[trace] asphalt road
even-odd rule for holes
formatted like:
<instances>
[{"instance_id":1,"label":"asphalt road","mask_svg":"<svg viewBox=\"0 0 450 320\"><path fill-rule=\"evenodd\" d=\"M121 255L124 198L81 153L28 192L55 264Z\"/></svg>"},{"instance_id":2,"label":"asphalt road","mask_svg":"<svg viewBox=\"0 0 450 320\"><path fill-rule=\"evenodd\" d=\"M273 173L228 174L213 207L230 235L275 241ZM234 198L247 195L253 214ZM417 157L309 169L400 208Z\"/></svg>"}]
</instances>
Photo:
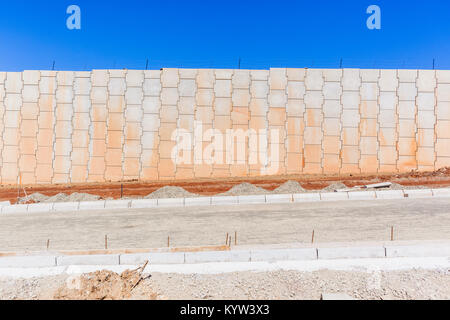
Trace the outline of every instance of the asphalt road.
<instances>
[{"instance_id":1,"label":"asphalt road","mask_svg":"<svg viewBox=\"0 0 450 320\"><path fill-rule=\"evenodd\" d=\"M50 239L50 250L70 250L103 249L105 235L108 235L108 248L113 249L151 248L166 247L168 235L172 246L188 246L221 245L225 243L226 233L233 235L237 231L239 245L299 243L310 243L313 229L315 234L315 242L380 241L390 240L390 226L394 226L395 240L450 240L450 198L431 198L425 199L325 202L298 204L284 204L179 208L141 209L132 209L109 211L93 211L33 214L8 214L0 215L0 251L46 251L47 240Z\"/></svg>"}]
</instances>

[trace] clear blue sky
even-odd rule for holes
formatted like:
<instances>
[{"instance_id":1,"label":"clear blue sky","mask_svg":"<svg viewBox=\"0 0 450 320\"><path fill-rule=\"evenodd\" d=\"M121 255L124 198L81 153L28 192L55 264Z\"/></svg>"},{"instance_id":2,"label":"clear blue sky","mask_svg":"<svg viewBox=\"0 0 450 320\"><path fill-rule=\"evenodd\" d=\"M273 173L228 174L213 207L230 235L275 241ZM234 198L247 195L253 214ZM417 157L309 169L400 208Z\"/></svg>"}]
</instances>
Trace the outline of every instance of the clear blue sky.
<instances>
[{"instance_id":1,"label":"clear blue sky","mask_svg":"<svg viewBox=\"0 0 450 320\"><path fill-rule=\"evenodd\" d=\"M104 68L144 69L148 57L150 69L165 67L200 67L237 68L240 56L242 68L299 67L339 67L339 62L342 57L344 67L379 68L432 68L432 58L436 58L436 68L450 69L450 0L368 0L311 0L305 1L267 0L209 0L205 1L99 0L42 0L38 1L22 0L7 1L2 0L0 10L0 71L18 71L26 69L51 69L54 59L56 70L83 70ZM76 3L81 9L81 30L67 30L66 25L66 7ZM366 9L371 3L381 7L381 30L369 30L366 26Z\"/></svg>"}]
</instances>

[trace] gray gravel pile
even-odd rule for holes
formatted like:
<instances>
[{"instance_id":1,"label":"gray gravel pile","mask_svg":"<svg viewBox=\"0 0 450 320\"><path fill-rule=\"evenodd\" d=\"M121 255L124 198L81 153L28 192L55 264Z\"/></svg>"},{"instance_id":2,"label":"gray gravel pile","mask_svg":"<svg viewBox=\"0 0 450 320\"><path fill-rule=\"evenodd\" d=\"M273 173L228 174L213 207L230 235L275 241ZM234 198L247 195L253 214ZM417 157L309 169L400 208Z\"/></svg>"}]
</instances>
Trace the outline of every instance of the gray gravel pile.
<instances>
[{"instance_id":1,"label":"gray gravel pile","mask_svg":"<svg viewBox=\"0 0 450 320\"><path fill-rule=\"evenodd\" d=\"M217 195L220 196L229 196L248 195L267 194L271 192L263 188L255 186L255 185L248 183L241 183L243 184L236 185L226 192Z\"/></svg>"},{"instance_id":2,"label":"gray gravel pile","mask_svg":"<svg viewBox=\"0 0 450 320\"><path fill-rule=\"evenodd\" d=\"M162 188L161 188L146 196L145 199L169 198L182 198L193 197L197 197L200 195L193 193L191 193L180 187L172 186L167 186Z\"/></svg>"},{"instance_id":3,"label":"gray gravel pile","mask_svg":"<svg viewBox=\"0 0 450 320\"><path fill-rule=\"evenodd\" d=\"M302 193L309 192L301 186L297 181L294 181L290 180L281 185L277 188L273 190L273 193L278 194L283 194L298 193Z\"/></svg>"}]
</instances>

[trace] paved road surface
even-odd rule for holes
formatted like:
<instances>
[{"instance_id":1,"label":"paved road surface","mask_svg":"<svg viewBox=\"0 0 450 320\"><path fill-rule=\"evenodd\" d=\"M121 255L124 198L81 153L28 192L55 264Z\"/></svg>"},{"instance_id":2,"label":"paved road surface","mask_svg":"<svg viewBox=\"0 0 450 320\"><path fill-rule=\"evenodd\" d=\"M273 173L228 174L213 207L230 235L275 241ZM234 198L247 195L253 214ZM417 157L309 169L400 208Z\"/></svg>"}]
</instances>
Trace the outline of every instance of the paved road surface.
<instances>
[{"instance_id":1,"label":"paved road surface","mask_svg":"<svg viewBox=\"0 0 450 320\"><path fill-rule=\"evenodd\" d=\"M45 250L47 239L50 239L50 248L59 250L104 249L104 235L108 235L110 249L129 248L151 248L167 246L167 238L170 234L172 246L224 245L227 231L234 236L234 232L238 231L238 243L242 245L265 244L277 244L299 242L310 243L313 228L316 242L367 241L382 241L390 239L390 227L395 225L395 240L450 240L450 198L433 199L425 199L325 202L302 204L250 205L189 208L131 209L126 210L30 214L0 215L0 251L36 251Z\"/></svg>"}]
</instances>

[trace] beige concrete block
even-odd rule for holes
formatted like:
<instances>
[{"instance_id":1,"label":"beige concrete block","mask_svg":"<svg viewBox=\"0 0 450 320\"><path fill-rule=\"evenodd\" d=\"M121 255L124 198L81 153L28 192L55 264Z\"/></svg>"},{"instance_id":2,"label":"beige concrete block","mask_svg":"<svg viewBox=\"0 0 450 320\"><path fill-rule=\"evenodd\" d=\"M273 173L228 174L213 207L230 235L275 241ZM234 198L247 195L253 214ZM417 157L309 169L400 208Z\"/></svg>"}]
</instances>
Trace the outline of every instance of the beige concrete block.
<instances>
[{"instance_id":1,"label":"beige concrete block","mask_svg":"<svg viewBox=\"0 0 450 320\"><path fill-rule=\"evenodd\" d=\"M398 123L398 132L400 137L415 137L416 131L416 124L414 120L408 120L400 119Z\"/></svg>"},{"instance_id":2,"label":"beige concrete block","mask_svg":"<svg viewBox=\"0 0 450 320\"><path fill-rule=\"evenodd\" d=\"M124 95L127 89L127 85L125 79L126 78L111 78L109 81L108 86L108 90L110 95Z\"/></svg>"},{"instance_id":3,"label":"beige concrete block","mask_svg":"<svg viewBox=\"0 0 450 320\"><path fill-rule=\"evenodd\" d=\"M289 99L291 100L288 100L286 111L288 115L288 116L297 117L303 117L305 110L305 105L303 101L304 100L295 100Z\"/></svg>"},{"instance_id":4,"label":"beige concrete block","mask_svg":"<svg viewBox=\"0 0 450 320\"><path fill-rule=\"evenodd\" d=\"M2 137L4 145L13 146L17 146L19 143L20 136L20 132L18 128L5 128L3 132L3 137Z\"/></svg>"},{"instance_id":5,"label":"beige concrete block","mask_svg":"<svg viewBox=\"0 0 450 320\"><path fill-rule=\"evenodd\" d=\"M311 127L320 127L323 121L323 114L321 110L317 109L307 109L305 115L305 125Z\"/></svg>"},{"instance_id":6,"label":"beige concrete block","mask_svg":"<svg viewBox=\"0 0 450 320\"><path fill-rule=\"evenodd\" d=\"M73 166L78 165L86 165L88 164L89 156L89 152L87 148L73 148L71 155L71 162Z\"/></svg>"},{"instance_id":7,"label":"beige concrete block","mask_svg":"<svg viewBox=\"0 0 450 320\"><path fill-rule=\"evenodd\" d=\"M145 114L149 113L158 114L160 113L161 106L161 102L159 98L157 97L145 97L142 103L143 109Z\"/></svg>"},{"instance_id":8,"label":"beige concrete block","mask_svg":"<svg viewBox=\"0 0 450 320\"><path fill-rule=\"evenodd\" d=\"M434 93L435 92L419 92L418 94L416 103L417 103L418 110L425 110L434 111L436 104L436 99Z\"/></svg>"},{"instance_id":9,"label":"beige concrete block","mask_svg":"<svg viewBox=\"0 0 450 320\"><path fill-rule=\"evenodd\" d=\"M232 81L233 89L248 89L250 85L250 71L248 70L235 70L233 75L232 77Z\"/></svg>"},{"instance_id":10,"label":"beige concrete block","mask_svg":"<svg viewBox=\"0 0 450 320\"><path fill-rule=\"evenodd\" d=\"M360 105L360 112L361 118L363 118L376 119L379 112L379 107L377 101L362 101Z\"/></svg>"},{"instance_id":11,"label":"beige concrete block","mask_svg":"<svg viewBox=\"0 0 450 320\"><path fill-rule=\"evenodd\" d=\"M320 145L322 142L322 131L320 127L305 127L304 132L304 141L305 145Z\"/></svg>"},{"instance_id":12,"label":"beige concrete block","mask_svg":"<svg viewBox=\"0 0 450 320\"><path fill-rule=\"evenodd\" d=\"M161 84L161 80L158 78L156 79L145 79L143 86L144 95L146 96L150 96L159 97L162 88Z\"/></svg>"},{"instance_id":13,"label":"beige concrete block","mask_svg":"<svg viewBox=\"0 0 450 320\"><path fill-rule=\"evenodd\" d=\"M91 145L90 157L104 157L106 152L106 141L104 140L92 140Z\"/></svg>"},{"instance_id":14,"label":"beige concrete block","mask_svg":"<svg viewBox=\"0 0 450 320\"><path fill-rule=\"evenodd\" d=\"M133 140L140 140L140 139L142 135L142 131L143 131L141 127L136 125L136 123L126 123L124 129L124 133L125 139L126 141Z\"/></svg>"},{"instance_id":15,"label":"beige concrete block","mask_svg":"<svg viewBox=\"0 0 450 320\"><path fill-rule=\"evenodd\" d=\"M145 79L159 79L161 75L161 71L159 70L144 70L144 75Z\"/></svg>"},{"instance_id":16,"label":"beige concrete block","mask_svg":"<svg viewBox=\"0 0 450 320\"><path fill-rule=\"evenodd\" d=\"M450 157L450 139L438 138L436 141L436 146L435 148L437 157Z\"/></svg>"},{"instance_id":17,"label":"beige concrete block","mask_svg":"<svg viewBox=\"0 0 450 320\"><path fill-rule=\"evenodd\" d=\"M360 144L360 151L362 155L376 155L378 150L378 142L377 137L361 137Z\"/></svg>"},{"instance_id":18,"label":"beige concrete block","mask_svg":"<svg viewBox=\"0 0 450 320\"><path fill-rule=\"evenodd\" d=\"M334 82L340 82L342 77L343 71L342 69L322 69L322 73L325 81Z\"/></svg>"},{"instance_id":19,"label":"beige concrete block","mask_svg":"<svg viewBox=\"0 0 450 320\"><path fill-rule=\"evenodd\" d=\"M287 120L287 127L286 125L288 135L303 135L305 125L304 120L303 118L299 117L288 117Z\"/></svg>"},{"instance_id":20,"label":"beige concrete block","mask_svg":"<svg viewBox=\"0 0 450 320\"><path fill-rule=\"evenodd\" d=\"M215 97L230 98L232 97L232 81L230 80L216 80L214 91Z\"/></svg>"},{"instance_id":21,"label":"beige concrete block","mask_svg":"<svg viewBox=\"0 0 450 320\"><path fill-rule=\"evenodd\" d=\"M267 99L267 98L269 94L269 86L267 81L252 81L251 84L250 90L252 98L256 98Z\"/></svg>"},{"instance_id":22,"label":"beige concrete block","mask_svg":"<svg viewBox=\"0 0 450 320\"><path fill-rule=\"evenodd\" d=\"M397 72L398 78L401 83L416 83L416 80L418 75L418 71L416 70L410 70L402 69L398 69Z\"/></svg>"},{"instance_id":23,"label":"beige concrete block","mask_svg":"<svg viewBox=\"0 0 450 320\"><path fill-rule=\"evenodd\" d=\"M144 131L158 131L158 130L160 126L160 120L159 115L155 114L144 114L143 119L141 124Z\"/></svg>"},{"instance_id":24,"label":"beige concrete block","mask_svg":"<svg viewBox=\"0 0 450 320\"><path fill-rule=\"evenodd\" d=\"M321 91L307 91L304 97L304 102L306 106L306 108L313 108L322 109L322 106L324 102L324 97Z\"/></svg>"},{"instance_id":25,"label":"beige concrete block","mask_svg":"<svg viewBox=\"0 0 450 320\"><path fill-rule=\"evenodd\" d=\"M397 137L397 133L395 128L386 128L384 127L379 129L379 136L378 134L379 142L380 146L395 146L396 144Z\"/></svg>"},{"instance_id":26,"label":"beige concrete block","mask_svg":"<svg viewBox=\"0 0 450 320\"><path fill-rule=\"evenodd\" d=\"M109 75L108 70L92 70L91 75L91 80L92 86L103 87L107 87L109 80Z\"/></svg>"},{"instance_id":27,"label":"beige concrete block","mask_svg":"<svg viewBox=\"0 0 450 320\"><path fill-rule=\"evenodd\" d=\"M74 130L73 133L72 137L72 141L73 147L88 147L89 143L90 136L88 131L80 130Z\"/></svg>"},{"instance_id":28,"label":"beige concrete block","mask_svg":"<svg viewBox=\"0 0 450 320\"><path fill-rule=\"evenodd\" d=\"M360 88L360 92L361 100L371 101L375 101L376 102L378 100L379 92L378 84L375 82L363 82Z\"/></svg>"},{"instance_id":29,"label":"beige concrete block","mask_svg":"<svg viewBox=\"0 0 450 320\"><path fill-rule=\"evenodd\" d=\"M417 148L417 143L415 137L413 138L399 137L398 142L398 151L400 156L415 156Z\"/></svg>"},{"instance_id":30,"label":"beige concrete block","mask_svg":"<svg viewBox=\"0 0 450 320\"><path fill-rule=\"evenodd\" d=\"M106 122L93 122L91 123L92 131L92 139L104 139L106 136L107 129L106 124Z\"/></svg>"},{"instance_id":31,"label":"beige concrete block","mask_svg":"<svg viewBox=\"0 0 450 320\"><path fill-rule=\"evenodd\" d=\"M37 148L37 141L36 137L21 137L19 145L20 153L23 155L31 155L35 156Z\"/></svg>"},{"instance_id":32,"label":"beige concrete block","mask_svg":"<svg viewBox=\"0 0 450 320\"><path fill-rule=\"evenodd\" d=\"M108 99L108 91L107 87L92 87L90 97L91 95L91 103L94 104L106 104Z\"/></svg>"},{"instance_id":33,"label":"beige concrete block","mask_svg":"<svg viewBox=\"0 0 450 320\"><path fill-rule=\"evenodd\" d=\"M333 154L340 155L341 145L340 137L338 136L325 136L322 143L323 147L323 152L326 154Z\"/></svg>"},{"instance_id":34,"label":"beige concrete block","mask_svg":"<svg viewBox=\"0 0 450 320\"><path fill-rule=\"evenodd\" d=\"M58 71L56 77L58 86L71 86L72 88L74 81L75 77L75 73L71 71Z\"/></svg>"},{"instance_id":35,"label":"beige concrete block","mask_svg":"<svg viewBox=\"0 0 450 320\"><path fill-rule=\"evenodd\" d=\"M110 79L113 78L124 78L126 77L127 71L126 69L116 69L112 70L108 70Z\"/></svg>"},{"instance_id":36,"label":"beige concrete block","mask_svg":"<svg viewBox=\"0 0 450 320\"><path fill-rule=\"evenodd\" d=\"M36 155L37 163L42 164L50 164L51 166L53 159L53 146L44 147L40 146L37 148Z\"/></svg>"},{"instance_id":37,"label":"beige concrete block","mask_svg":"<svg viewBox=\"0 0 450 320\"><path fill-rule=\"evenodd\" d=\"M340 136L341 132L341 124L339 119L333 118L325 118L323 121L323 132L325 136Z\"/></svg>"},{"instance_id":38,"label":"beige concrete block","mask_svg":"<svg viewBox=\"0 0 450 320\"><path fill-rule=\"evenodd\" d=\"M107 136L107 147L110 148L118 148L122 149L123 143L124 142L123 131L108 131Z\"/></svg>"},{"instance_id":39,"label":"beige concrete block","mask_svg":"<svg viewBox=\"0 0 450 320\"><path fill-rule=\"evenodd\" d=\"M17 163L3 163L1 170L2 183L5 184L17 184L18 178L18 173L19 175Z\"/></svg>"},{"instance_id":40,"label":"beige concrete block","mask_svg":"<svg viewBox=\"0 0 450 320\"><path fill-rule=\"evenodd\" d=\"M321 69L307 69L306 72L305 82L305 86L307 90L322 90L324 84L324 80L323 76L322 71Z\"/></svg>"},{"instance_id":41,"label":"beige concrete block","mask_svg":"<svg viewBox=\"0 0 450 320\"><path fill-rule=\"evenodd\" d=\"M380 146L379 153L378 155L380 160L380 164L385 165L395 165L397 161L398 154L395 146Z\"/></svg>"},{"instance_id":42,"label":"beige concrete block","mask_svg":"<svg viewBox=\"0 0 450 320\"><path fill-rule=\"evenodd\" d=\"M39 98L39 87L36 85L25 85L23 88L22 94L23 102L38 102Z\"/></svg>"},{"instance_id":43,"label":"beige concrete block","mask_svg":"<svg viewBox=\"0 0 450 320\"><path fill-rule=\"evenodd\" d=\"M53 139L54 133L52 129L42 129L40 128L38 132L37 137L38 145L41 146L52 146L53 144Z\"/></svg>"},{"instance_id":44,"label":"beige concrete block","mask_svg":"<svg viewBox=\"0 0 450 320\"><path fill-rule=\"evenodd\" d=\"M172 88L177 88L180 80L179 76L178 69L172 68L165 68L162 70L161 77L161 82L163 87Z\"/></svg>"},{"instance_id":45,"label":"beige concrete block","mask_svg":"<svg viewBox=\"0 0 450 320\"><path fill-rule=\"evenodd\" d=\"M437 157L436 160L435 165L435 169L437 169L445 167L449 167L450 165L450 157Z\"/></svg>"},{"instance_id":46,"label":"beige concrete block","mask_svg":"<svg viewBox=\"0 0 450 320\"><path fill-rule=\"evenodd\" d=\"M112 166L107 166L105 172L105 180L108 181L119 181L123 179L123 174L122 165L118 166L116 166L110 167Z\"/></svg>"},{"instance_id":47,"label":"beige concrete block","mask_svg":"<svg viewBox=\"0 0 450 320\"><path fill-rule=\"evenodd\" d=\"M21 116L19 111L7 110L5 112L4 110L3 123L4 127L9 128L20 128Z\"/></svg>"},{"instance_id":48,"label":"beige concrete block","mask_svg":"<svg viewBox=\"0 0 450 320\"><path fill-rule=\"evenodd\" d=\"M57 121L71 121L73 116L73 108L72 104L57 104L57 106L55 112L56 117Z\"/></svg>"},{"instance_id":49,"label":"beige concrete block","mask_svg":"<svg viewBox=\"0 0 450 320\"><path fill-rule=\"evenodd\" d=\"M267 113L269 109L269 107L268 103L266 99L251 99L249 106L249 109L252 116L266 116Z\"/></svg>"},{"instance_id":50,"label":"beige concrete block","mask_svg":"<svg viewBox=\"0 0 450 320\"><path fill-rule=\"evenodd\" d=\"M212 106L214 102L214 91L211 89L198 89L196 96L196 102L198 106Z\"/></svg>"},{"instance_id":51,"label":"beige concrete block","mask_svg":"<svg viewBox=\"0 0 450 320\"><path fill-rule=\"evenodd\" d=\"M441 84L440 82L437 86L436 94L438 102L449 102L450 100L450 84L444 83L446 84Z\"/></svg>"},{"instance_id":52,"label":"beige concrete block","mask_svg":"<svg viewBox=\"0 0 450 320\"><path fill-rule=\"evenodd\" d=\"M74 112L83 112L87 113L90 111L91 105L90 97L88 96L76 96L74 97L73 106Z\"/></svg>"},{"instance_id":53,"label":"beige concrete block","mask_svg":"<svg viewBox=\"0 0 450 320\"><path fill-rule=\"evenodd\" d=\"M129 107L128 105L125 111L125 118L127 122L141 122L141 121L143 117L143 111L141 107L141 106L130 105ZM169 112L170 113L174 108L175 113L171 113L172 116L173 114L176 118L177 117L176 108L175 106L164 106L161 111L161 113L165 112Z\"/></svg>"},{"instance_id":54,"label":"beige concrete block","mask_svg":"<svg viewBox=\"0 0 450 320\"><path fill-rule=\"evenodd\" d=\"M378 120L380 127L389 128L395 128L397 124L397 117L396 110L380 110L378 117Z\"/></svg>"},{"instance_id":55,"label":"beige concrete block","mask_svg":"<svg viewBox=\"0 0 450 320\"><path fill-rule=\"evenodd\" d=\"M42 76L39 83L39 90L41 94L55 94L56 92L57 85L56 78L54 77L44 77Z\"/></svg>"},{"instance_id":56,"label":"beige concrete block","mask_svg":"<svg viewBox=\"0 0 450 320\"><path fill-rule=\"evenodd\" d=\"M450 140L450 121L446 120L441 120L436 123L436 137L439 138L449 138ZM432 130L431 131L430 129L424 132L428 132L428 139L426 140L430 141L431 140L431 136ZM425 131L423 130L421 131L423 132Z\"/></svg>"},{"instance_id":57,"label":"beige concrete block","mask_svg":"<svg viewBox=\"0 0 450 320\"><path fill-rule=\"evenodd\" d=\"M306 144L306 140L305 138L305 143L303 149L304 155L304 159L305 163L321 163L322 154L322 150L321 145L318 145ZM303 171L306 173L305 168Z\"/></svg>"},{"instance_id":58,"label":"beige concrete block","mask_svg":"<svg viewBox=\"0 0 450 320\"><path fill-rule=\"evenodd\" d=\"M135 158L125 158L123 164L123 174L125 179L134 179L139 177L140 173L140 163L139 159Z\"/></svg>"},{"instance_id":59,"label":"beige concrete block","mask_svg":"<svg viewBox=\"0 0 450 320\"><path fill-rule=\"evenodd\" d=\"M435 130L433 129L418 129L417 132L417 140L418 146L425 147L433 147L435 142ZM440 136L440 129L437 125L436 130L436 135L437 137L446 138L445 136ZM448 132L447 134L450 139L450 135ZM447 125L447 129L450 129L449 125L448 127Z\"/></svg>"},{"instance_id":60,"label":"beige concrete block","mask_svg":"<svg viewBox=\"0 0 450 320\"><path fill-rule=\"evenodd\" d=\"M140 87L128 87L125 94L125 100L127 104L127 105L132 104L142 105L144 97L142 88ZM171 91L166 91L169 90L168 88L163 88L161 95L162 102L163 101L167 101L166 99L170 100L171 102L175 97L171 95L174 93ZM175 105L178 98L178 94L177 89L171 87L170 90L175 90L176 94L176 95Z\"/></svg>"},{"instance_id":61,"label":"beige concrete block","mask_svg":"<svg viewBox=\"0 0 450 320\"><path fill-rule=\"evenodd\" d=\"M20 131L20 136L23 137L36 137L38 130L38 122L35 120L28 120L22 119Z\"/></svg>"},{"instance_id":62,"label":"beige concrete block","mask_svg":"<svg viewBox=\"0 0 450 320\"><path fill-rule=\"evenodd\" d=\"M348 146L344 145L342 148L341 153L342 163L353 164L358 164L359 162L360 156L360 152L358 147L356 146Z\"/></svg>"},{"instance_id":63,"label":"beige concrete block","mask_svg":"<svg viewBox=\"0 0 450 320\"><path fill-rule=\"evenodd\" d=\"M40 72L36 70L26 70L22 72L22 77L24 85L38 85L40 80L41 76Z\"/></svg>"},{"instance_id":64,"label":"beige concrete block","mask_svg":"<svg viewBox=\"0 0 450 320\"><path fill-rule=\"evenodd\" d=\"M416 158L417 156L417 162L419 166L434 166L435 161L435 157L434 148L424 147L419 147L417 150Z\"/></svg>"},{"instance_id":65,"label":"beige concrete block","mask_svg":"<svg viewBox=\"0 0 450 320\"><path fill-rule=\"evenodd\" d=\"M360 73L361 79L363 82L378 82L378 81L380 77L380 70L378 69L360 69Z\"/></svg>"},{"instance_id":66,"label":"beige concrete block","mask_svg":"<svg viewBox=\"0 0 450 320\"><path fill-rule=\"evenodd\" d=\"M89 174L88 179L91 181L101 181L101 178L104 174L106 166L105 165L105 159L102 157L91 157L89 163ZM101 177L96 177L96 176L100 176Z\"/></svg>"},{"instance_id":67,"label":"beige concrete block","mask_svg":"<svg viewBox=\"0 0 450 320\"><path fill-rule=\"evenodd\" d=\"M450 102L439 102L438 104L437 102L436 110L437 120L450 120Z\"/></svg>"},{"instance_id":68,"label":"beige concrete block","mask_svg":"<svg viewBox=\"0 0 450 320\"><path fill-rule=\"evenodd\" d=\"M360 70L358 69L343 69L343 74L341 83L342 83L343 90L354 91L359 91L361 85Z\"/></svg>"},{"instance_id":69,"label":"beige concrete block","mask_svg":"<svg viewBox=\"0 0 450 320\"><path fill-rule=\"evenodd\" d=\"M41 94L38 102L39 108L41 112L48 111L53 111L56 107L56 100L54 95L45 95Z\"/></svg>"},{"instance_id":70,"label":"beige concrete block","mask_svg":"<svg viewBox=\"0 0 450 320\"><path fill-rule=\"evenodd\" d=\"M20 110L21 107L23 102L20 94L8 94L10 93L6 94L4 101L4 105L6 110Z\"/></svg>"},{"instance_id":71,"label":"beige concrete block","mask_svg":"<svg viewBox=\"0 0 450 320\"><path fill-rule=\"evenodd\" d=\"M359 106L361 102L361 100L359 92L351 92L347 91L342 93L341 102L344 110L345 109L359 109Z\"/></svg>"},{"instance_id":72,"label":"beige concrete block","mask_svg":"<svg viewBox=\"0 0 450 320\"><path fill-rule=\"evenodd\" d=\"M340 159L338 155L330 154L325 154L323 160L323 173L328 174L337 174L339 173L341 164L340 163Z\"/></svg>"},{"instance_id":73,"label":"beige concrete block","mask_svg":"<svg viewBox=\"0 0 450 320\"><path fill-rule=\"evenodd\" d=\"M397 70L389 70L385 69L387 70L380 70L379 86L381 91L396 91L398 87L398 83L399 83L397 75Z\"/></svg>"},{"instance_id":74,"label":"beige concrete block","mask_svg":"<svg viewBox=\"0 0 450 320\"><path fill-rule=\"evenodd\" d=\"M245 107L249 106L250 100L250 94L248 89L234 89L232 95L232 100L233 106L244 107Z\"/></svg>"},{"instance_id":75,"label":"beige concrete block","mask_svg":"<svg viewBox=\"0 0 450 320\"><path fill-rule=\"evenodd\" d=\"M323 87L323 94L325 99L340 100L342 92L342 88L340 83L338 82L325 82L324 86Z\"/></svg>"},{"instance_id":76,"label":"beige concrete block","mask_svg":"<svg viewBox=\"0 0 450 320\"><path fill-rule=\"evenodd\" d=\"M436 117L435 116L434 111L418 111L417 118L417 124L418 128L429 129L433 129L435 125L436 121Z\"/></svg>"},{"instance_id":77,"label":"beige concrete block","mask_svg":"<svg viewBox=\"0 0 450 320\"><path fill-rule=\"evenodd\" d=\"M416 156L399 156L397 163L398 171L401 172L408 172L412 170L417 170L417 163Z\"/></svg>"},{"instance_id":78,"label":"beige concrete block","mask_svg":"<svg viewBox=\"0 0 450 320\"><path fill-rule=\"evenodd\" d=\"M398 94L399 100L408 101L415 101L417 96L417 89L415 83L408 83L400 82L398 90Z\"/></svg>"},{"instance_id":79,"label":"beige concrete block","mask_svg":"<svg viewBox=\"0 0 450 320\"><path fill-rule=\"evenodd\" d=\"M339 100L325 100L323 106L323 113L325 117L332 118L340 118L341 113L342 111L342 107Z\"/></svg>"},{"instance_id":80,"label":"beige concrete block","mask_svg":"<svg viewBox=\"0 0 450 320\"><path fill-rule=\"evenodd\" d=\"M72 135L72 125L71 121L57 121L55 125L55 137L58 138L70 138Z\"/></svg>"},{"instance_id":81,"label":"beige concrete block","mask_svg":"<svg viewBox=\"0 0 450 320\"><path fill-rule=\"evenodd\" d=\"M376 137L378 132L378 123L376 119L372 119L362 118L360 124L360 132L361 136L370 137Z\"/></svg>"},{"instance_id":82,"label":"beige concrete block","mask_svg":"<svg viewBox=\"0 0 450 320\"><path fill-rule=\"evenodd\" d=\"M450 83L450 70L436 70L436 77L439 83Z\"/></svg>"},{"instance_id":83,"label":"beige concrete block","mask_svg":"<svg viewBox=\"0 0 450 320\"><path fill-rule=\"evenodd\" d=\"M419 92L430 92L434 93L437 83L435 72L435 70L418 70L418 76L416 81L416 85L418 89Z\"/></svg>"},{"instance_id":84,"label":"beige concrete block","mask_svg":"<svg viewBox=\"0 0 450 320\"><path fill-rule=\"evenodd\" d=\"M396 93L394 92L387 92L381 91L379 94L379 100L380 109L383 110L395 110L398 103L398 99Z\"/></svg>"},{"instance_id":85,"label":"beige concrete block","mask_svg":"<svg viewBox=\"0 0 450 320\"><path fill-rule=\"evenodd\" d=\"M257 80L266 81L269 79L270 75L270 71L268 70L251 70L251 77L252 81Z\"/></svg>"},{"instance_id":86,"label":"beige concrete block","mask_svg":"<svg viewBox=\"0 0 450 320\"><path fill-rule=\"evenodd\" d=\"M342 113L341 120L342 118L342 123L343 127L359 127L360 119L360 117L359 110L355 110L351 109L353 110L343 110Z\"/></svg>"},{"instance_id":87,"label":"beige concrete block","mask_svg":"<svg viewBox=\"0 0 450 320\"><path fill-rule=\"evenodd\" d=\"M270 90L281 90L285 91L286 90L287 82L286 69L282 68L271 68L270 71L269 80Z\"/></svg>"},{"instance_id":88,"label":"beige concrete block","mask_svg":"<svg viewBox=\"0 0 450 320\"><path fill-rule=\"evenodd\" d=\"M303 82L299 82L289 81L287 87L288 99L304 99L304 98L306 91L305 83Z\"/></svg>"},{"instance_id":89,"label":"beige concrete block","mask_svg":"<svg viewBox=\"0 0 450 320\"><path fill-rule=\"evenodd\" d=\"M22 74L21 72L7 72L6 75L6 79L4 83L5 87L6 93L13 93L20 94L22 90L23 85Z\"/></svg>"},{"instance_id":90,"label":"beige concrete block","mask_svg":"<svg viewBox=\"0 0 450 320\"><path fill-rule=\"evenodd\" d=\"M195 79L181 79L178 86L179 94L180 97L195 97L196 91L196 84Z\"/></svg>"},{"instance_id":91,"label":"beige concrete block","mask_svg":"<svg viewBox=\"0 0 450 320\"><path fill-rule=\"evenodd\" d=\"M216 80L231 80L234 72L234 70L230 69L215 69L214 72L215 72L215 76Z\"/></svg>"},{"instance_id":92,"label":"beige concrete block","mask_svg":"<svg viewBox=\"0 0 450 320\"><path fill-rule=\"evenodd\" d=\"M196 80L197 82L197 86L199 89L202 88L207 88L211 89L214 88L215 77L214 70L208 69L199 69L198 72Z\"/></svg>"},{"instance_id":93,"label":"beige concrete block","mask_svg":"<svg viewBox=\"0 0 450 320\"><path fill-rule=\"evenodd\" d=\"M343 145L354 146L358 146L360 137L359 128L353 128L343 127L342 130L342 139Z\"/></svg>"},{"instance_id":94,"label":"beige concrete block","mask_svg":"<svg viewBox=\"0 0 450 320\"><path fill-rule=\"evenodd\" d=\"M198 106L195 113L195 119L198 121L200 121L205 124L212 124L214 117L214 113L212 108L210 107Z\"/></svg>"},{"instance_id":95,"label":"beige concrete block","mask_svg":"<svg viewBox=\"0 0 450 320\"><path fill-rule=\"evenodd\" d=\"M89 129L90 121L90 117L88 113L75 113L73 116L73 123L72 121L73 129L76 130L87 130Z\"/></svg>"},{"instance_id":96,"label":"beige concrete block","mask_svg":"<svg viewBox=\"0 0 450 320\"><path fill-rule=\"evenodd\" d=\"M36 181L39 183L50 183L52 180L53 173L53 169L51 163L49 164L38 164L36 168Z\"/></svg>"},{"instance_id":97,"label":"beige concrete block","mask_svg":"<svg viewBox=\"0 0 450 320\"><path fill-rule=\"evenodd\" d=\"M360 158L359 166L361 170L361 172L368 173L376 173L378 170L379 164L378 159L376 155L361 155L361 160Z\"/></svg>"},{"instance_id":98,"label":"beige concrete block","mask_svg":"<svg viewBox=\"0 0 450 320\"><path fill-rule=\"evenodd\" d=\"M180 97L178 104L179 113L182 114L189 115L193 115L195 110L196 102L195 97ZM217 100L219 99L214 99Z\"/></svg>"},{"instance_id":99,"label":"beige concrete block","mask_svg":"<svg viewBox=\"0 0 450 320\"><path fill-rule=\"evenodd\" d=\"M70 157L64 156L55 156L55 158L53 164L54 171L55 173L64 174L68 174L70 171L71 164L70 159ZM67 181L66 181L64 182L69 182Z\"/></svg>"},{"instance_id":100,"label":"beige concrete block","mask_svg":"<svg viewBox=\"0 0 450 320\"><path fill-rule=\"evenodd\" d=\"M270 108L268 114L268 120L270 125L273 126L283 126L285 125L286 117L286 113L284 109L274 108Z\"/></svg>"},{"instance_id":101,"label":"beige concrete block","mask_svg":"<svg viewBox=\"0 0 450 320\"><path fill-rule=\"evenodd\" d=\"M416 107L415 102L411 101L400 101L398 107L398 115L400 119L415 119Z\"/></svg>"}]
</instances>

